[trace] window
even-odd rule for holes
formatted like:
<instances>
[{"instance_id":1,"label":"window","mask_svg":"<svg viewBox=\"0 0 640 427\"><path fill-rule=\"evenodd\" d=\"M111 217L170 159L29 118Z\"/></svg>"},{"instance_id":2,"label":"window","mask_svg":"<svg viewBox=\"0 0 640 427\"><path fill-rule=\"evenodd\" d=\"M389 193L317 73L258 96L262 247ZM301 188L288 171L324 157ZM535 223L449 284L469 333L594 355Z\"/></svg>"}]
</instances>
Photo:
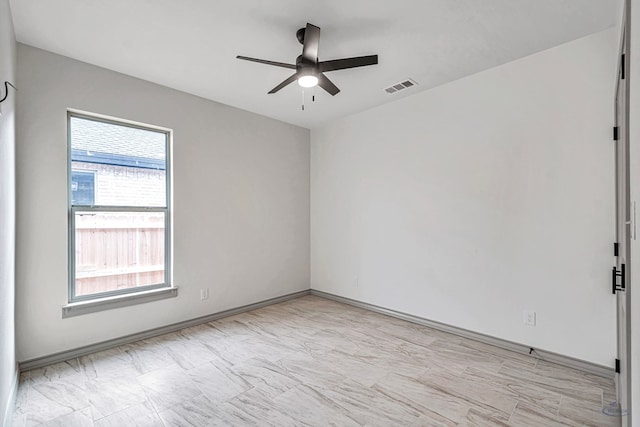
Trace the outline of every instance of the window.
<instances>
[{"instance_id":1,"label":"window","mask_svg":"<svg viewBox=\"0 0 640 427\"><path fill-rule=\"evenodd\" d=\"M71 177L71 195L72 205L93 205L95 198L94 186L95 180L95 174L92 172L85 172L72 170Z\"/></svg>"},{"instance_id":2,"label":"window","mask_svg":"<svg viewBox=\"0 0 640 427\"><path fill-rule=\"evenodd\" d=\"M69 239L70 265L69 302L73 303L170 287L170 235L170 131L157 128L83 114L68 112L69 170Z\"/></svg>"}]
</instances>

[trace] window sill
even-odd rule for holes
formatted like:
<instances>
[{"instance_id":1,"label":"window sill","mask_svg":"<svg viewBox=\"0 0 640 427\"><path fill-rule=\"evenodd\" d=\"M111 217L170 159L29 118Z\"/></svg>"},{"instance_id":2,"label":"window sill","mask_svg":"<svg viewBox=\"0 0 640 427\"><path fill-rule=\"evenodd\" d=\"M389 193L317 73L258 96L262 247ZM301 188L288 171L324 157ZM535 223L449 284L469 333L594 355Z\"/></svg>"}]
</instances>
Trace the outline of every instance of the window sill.
<instances>
[{"instance_id":1,"label":"window sill","mask_svg":"<svg viewBox=\"0 0 640 427\"><path fill-rule=\"evenodd\" d=\"M156 289L130 294L120 295L80 302L70 303L62 307L62 318L66 318L107 310L133 305L145 303L168 298L177 297L177 287L171 287L169 288Z\"/></svg>"}]
</instances>

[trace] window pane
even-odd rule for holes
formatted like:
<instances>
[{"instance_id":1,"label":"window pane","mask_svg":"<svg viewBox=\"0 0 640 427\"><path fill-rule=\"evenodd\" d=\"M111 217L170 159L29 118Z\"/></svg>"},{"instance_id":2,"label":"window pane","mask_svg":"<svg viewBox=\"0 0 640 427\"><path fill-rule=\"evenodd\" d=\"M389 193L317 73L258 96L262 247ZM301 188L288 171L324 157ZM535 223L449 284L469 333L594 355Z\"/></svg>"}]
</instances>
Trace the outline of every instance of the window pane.
<instances>
[{"instance_id":1,"label":"window pane","mask_svg":"<svg viewBox=\"0 0 640 427\"><path fill-rule=\"evenodd\" d=\"M164 284L165 222L165 212L111 212L75 211L75 296L120 290L152 285Z\"/></svg>"},{"instance_id":2,"label":"window pane","mask_svg":"<svg viewBox=\"0 0 640 427\"><path fill-rule=\"evenodd\" d=\"M71 160L74 173L86 172L95 175L93 204L101 206L143 206L166 207L166 161L167 135L163 132L103 122L72 116L70 122ZM74 200L72 204L85 205Z\"/></svg>"},{"instance_id":3,"label":"window pane","mask_svg":"<svg viewBox=\"0 0 640 427\"><path fill-rule=\"evenodd\" d=\"M95 176L93 172L88 172L72 171L71 187L72 193L72 205L94 205L94 186Z\"/></svg>"}]
</instances>

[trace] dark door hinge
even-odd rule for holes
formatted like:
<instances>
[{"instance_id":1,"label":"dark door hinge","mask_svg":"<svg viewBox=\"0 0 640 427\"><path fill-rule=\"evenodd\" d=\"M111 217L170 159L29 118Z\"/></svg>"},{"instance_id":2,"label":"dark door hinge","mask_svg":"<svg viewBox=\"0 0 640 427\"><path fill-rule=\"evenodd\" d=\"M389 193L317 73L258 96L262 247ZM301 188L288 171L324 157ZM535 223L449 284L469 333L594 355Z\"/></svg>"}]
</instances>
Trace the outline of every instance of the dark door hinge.
<instances>
[{"instance_id":1,"label":"dark door hinge","mask_svg":"<svg viewBox=\"0 0 640 427\"><path fill-rule=\"evenodd\" d=\"M620 373L620 360L616 358L615 361L615 371L616 373Z\"/></svg>"},{"instance_id":2,"label":"dark door hinge","mask_svg":"<svg viewBox=\"0 0 640 427\"><path fill-rule=\"evenodd\" d=\"M614 294L618 291L625 291L625 264L621 264L619 272L615 265L612 269L612 293ZM620 284L616 283L618 282L617 278L620 277Z\"/></svg>"},{"instance_id":3,"label":"dark door hinge","mask_svg":"<svg viewBox=\"0 0 640 427\"><path fill-rule=\"evenodd\" d=\"M616 241L613 245L614 247L614 256L619 256L619 245Z\"/></svg>"},{"instance_id":4,"label":"dark door hinge","mask_svg":"<svg viewBox=\"0 0 640 427\"><path fill-rule=\"evenodd\" d=\"M613 128L613 140L616 141L619 139L619 128L620 127L616 126L614 127Z\"/></svg>"},{"instance_id":5,"label":"dark door hinge","mask_svg":"<svg viewBox=\"0 0 640 427\"><path fill-rule=\"evenodd\" d=\"M621 55L620 68L620 77L623 81L625 78L625 54L623 54Z\"/></svg>"}]
</instances>

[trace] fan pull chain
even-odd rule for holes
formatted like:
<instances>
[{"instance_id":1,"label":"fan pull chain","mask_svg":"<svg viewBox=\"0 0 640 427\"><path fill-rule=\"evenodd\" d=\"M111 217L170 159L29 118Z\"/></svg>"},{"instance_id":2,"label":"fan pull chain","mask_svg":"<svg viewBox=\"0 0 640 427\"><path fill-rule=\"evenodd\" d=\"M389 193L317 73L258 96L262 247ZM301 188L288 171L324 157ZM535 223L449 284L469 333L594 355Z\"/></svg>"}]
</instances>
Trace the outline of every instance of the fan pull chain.
<instances>
[{"instance_id":1,"label":"fan pull chain","mask_svg":"<svg viewBox=\"0 0 640 427\"><path fill-rule=\"evenodd\" d=\"M312 95L312 102L315 102L315 92L316 90L314 85Z\"/></svg>"},{"instance_id":2,"label":"fan pull chain","mask_svg":"<svg viewBox=\"0 0 640 427\"><path fill-rule=\"evenodd\" d=\"M301 108L303 112L305 109L305 102L304 89L302 89L302 103Z\"/></svg>"}]
</instances>

